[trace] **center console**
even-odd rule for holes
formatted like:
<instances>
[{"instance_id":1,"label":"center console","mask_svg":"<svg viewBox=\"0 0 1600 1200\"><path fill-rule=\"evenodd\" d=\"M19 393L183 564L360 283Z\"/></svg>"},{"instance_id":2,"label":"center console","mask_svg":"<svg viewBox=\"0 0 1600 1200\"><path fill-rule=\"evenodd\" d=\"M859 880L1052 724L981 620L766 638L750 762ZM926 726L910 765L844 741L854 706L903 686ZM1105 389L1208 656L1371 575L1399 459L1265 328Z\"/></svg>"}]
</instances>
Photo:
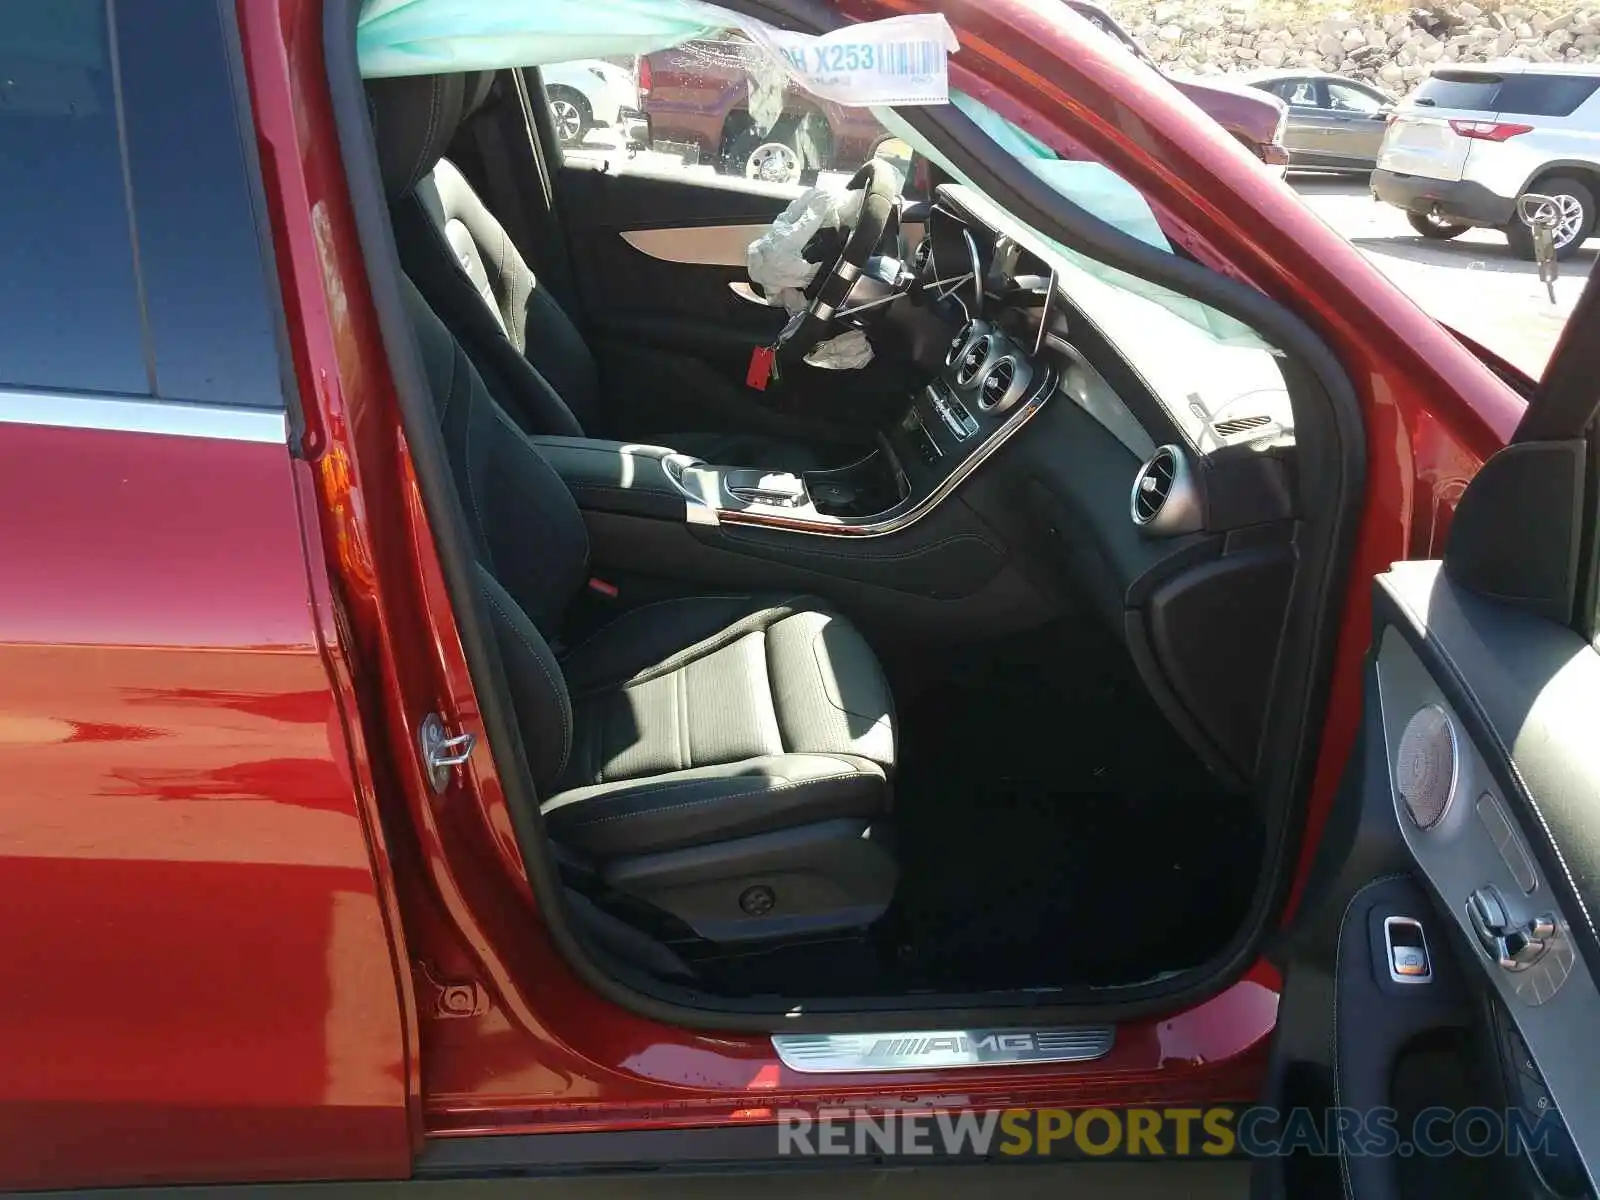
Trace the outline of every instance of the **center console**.
<instances>
[{"instance_id":1,"label":"center console","mask_svg":"<svg viewBox=\"0 0 1600 1200\"><path fill-rule=\"evenodd\" d=\"M585 509L708 525L754 525L824 536L879 535L902 529L930 511L1022 426L1044 403L1055 387L1054 371L1000 330L981 321L969 321L952 341L939 374L915 394L898 420L878 434L876 447L857 461L838 468L791 473L705 462L663 447L556 437L535 437L539 449Z\"/></svg>"}]
</instances>

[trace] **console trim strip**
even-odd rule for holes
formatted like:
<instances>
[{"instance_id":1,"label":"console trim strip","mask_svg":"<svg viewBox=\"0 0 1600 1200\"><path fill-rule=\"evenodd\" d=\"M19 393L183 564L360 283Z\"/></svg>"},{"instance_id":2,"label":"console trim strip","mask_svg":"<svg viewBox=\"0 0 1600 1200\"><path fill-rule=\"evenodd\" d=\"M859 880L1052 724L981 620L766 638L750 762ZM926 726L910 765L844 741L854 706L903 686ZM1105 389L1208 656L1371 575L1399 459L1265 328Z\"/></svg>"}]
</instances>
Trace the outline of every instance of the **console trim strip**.
<instances>
[{"instance_id":1,"label":"console trim strip","mask_svg":"<svg viewBox=\"0 0 1600 1200\"><path fill-rule=\"evenodd\" d=\"M1026 424L1052 396L1056 387L1056 372L1047 366L1040 374L1033 392L1014 412L1007 421L992 433L926 495L912 504L890 510L879 517L852 524L808 520L778 513L745 509L723 509L719 511L720 523L726 526L751 525L830 537L876 537L900 532L920 519L946 498Z\"/></svg>"}]
</instances>

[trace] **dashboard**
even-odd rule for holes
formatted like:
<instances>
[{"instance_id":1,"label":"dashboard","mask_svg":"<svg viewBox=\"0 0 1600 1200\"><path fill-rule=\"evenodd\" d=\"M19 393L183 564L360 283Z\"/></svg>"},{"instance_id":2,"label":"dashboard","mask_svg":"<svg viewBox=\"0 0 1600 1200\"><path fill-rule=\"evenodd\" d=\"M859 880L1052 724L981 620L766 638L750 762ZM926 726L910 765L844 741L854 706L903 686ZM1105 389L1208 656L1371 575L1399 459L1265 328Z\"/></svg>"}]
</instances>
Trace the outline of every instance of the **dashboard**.
<instances>
[{"instance_id":1,"label":"dashboard","mask_svg":"<svg viewBox=\"0 0 1600 1200\"><path fill-rule=\"evenodd\" d=\"M985 462L997 463L977 473L980 491L1006 497L985 515L1020 553L1098 611L1103 623L1123 639L1157 702L1198 753L1224 778L1246 783L1253 772L1277 643L1259 634L1282 623L1294 570L1296 452L1292 406L1274 356L1257 346L1224 345L1185 314L1101 279L966 188L940 187L911 260L924 321L934 322L932 374L883 436L908 494L946 493ZM1277 391L1263 389L1234 368L1241 354L1269 370ZM1152 325L1113 337L1107 330L1135 316ZM1153 335L1165 341L1159 372L1146 360ZM1222 393L1204 383L1207 361L1220 370ZM1185 327L1187 339L1170 334L1163 323Z\"/></svg>"}]
</instances>

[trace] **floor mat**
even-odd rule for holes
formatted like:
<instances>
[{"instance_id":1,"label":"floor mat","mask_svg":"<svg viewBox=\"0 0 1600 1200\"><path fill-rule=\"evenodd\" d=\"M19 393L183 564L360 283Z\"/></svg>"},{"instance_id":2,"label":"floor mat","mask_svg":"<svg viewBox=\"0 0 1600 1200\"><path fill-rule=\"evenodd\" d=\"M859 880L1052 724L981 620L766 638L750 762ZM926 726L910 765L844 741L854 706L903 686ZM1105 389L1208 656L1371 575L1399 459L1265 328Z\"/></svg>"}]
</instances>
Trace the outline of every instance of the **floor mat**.
<instances>
[{"instance_id":1,"label":"floor mat","mask_svg":"<svg viewBox=\"0 0 1600 1200\"><path fill-rule=\"evenodd\" d=\"M1156 709L1117 647L1093 630L1056 628L973 656L902 709L896 823L902 879L885 931L904 977L915 986L952 989L1127 983L1202 962L1236 932L1260 871L1260 822L1245 799L1225 791L1193 756Z\"/></svg>"}]
</instances>

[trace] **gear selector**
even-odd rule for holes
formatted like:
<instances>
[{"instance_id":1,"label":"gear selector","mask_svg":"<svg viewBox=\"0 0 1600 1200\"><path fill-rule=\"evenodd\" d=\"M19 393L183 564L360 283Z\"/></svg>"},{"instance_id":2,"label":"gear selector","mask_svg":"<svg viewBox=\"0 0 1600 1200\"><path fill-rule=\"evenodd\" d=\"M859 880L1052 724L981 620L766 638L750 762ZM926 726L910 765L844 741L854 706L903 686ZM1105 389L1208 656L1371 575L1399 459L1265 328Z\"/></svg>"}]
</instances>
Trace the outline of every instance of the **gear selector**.
<instances>
[{"instance_id":1,"label":"gear selector","mask_svg":"<svg viewBox=\"0 0 1600 1200\"><path fill-rule=\"evenodd\" d=\"M807 501L806 485L800 476L785 472L767 472L759 470L734 470L725 475L724 484L729 494L735 499L744 503L796 508Z\"/></svg>"}]
</instances>

